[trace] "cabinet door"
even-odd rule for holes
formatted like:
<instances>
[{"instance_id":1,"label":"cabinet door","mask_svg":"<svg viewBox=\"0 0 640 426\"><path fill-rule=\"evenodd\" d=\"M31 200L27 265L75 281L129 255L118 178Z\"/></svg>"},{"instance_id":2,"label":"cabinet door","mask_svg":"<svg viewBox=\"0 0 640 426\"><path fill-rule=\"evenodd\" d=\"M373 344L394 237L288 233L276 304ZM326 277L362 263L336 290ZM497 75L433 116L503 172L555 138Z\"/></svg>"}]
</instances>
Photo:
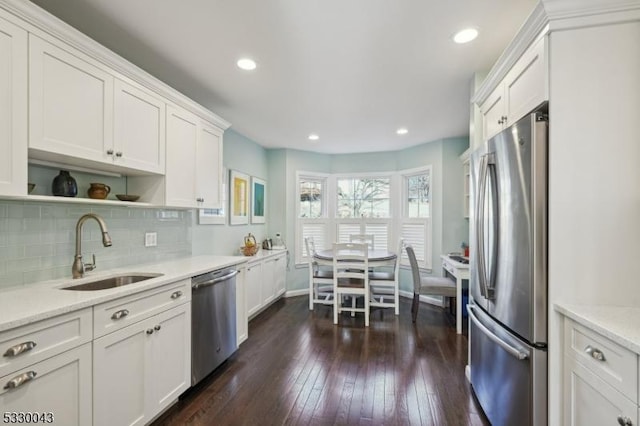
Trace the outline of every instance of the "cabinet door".
<instances>
[{"instance_id":1,"label":"cabinet door","mask_svg":"<svg viewBox=\"0 0 640 426\"><path fill-rule=\"evenodd\" d=\"M262 296L262 301L264 306L270 303L274 300L276 293L275 283L276 275L276 263L275 258L270 258L264 262L263 269Z\"/></svg>"},{"instance_id":2,"label":"cabinet door","mask_svg":"<svg viewBox=\"0 0 640 426\"><path fill-rule=\"evenodd\" d=\"M506 101L508 108L507 123L514 123L519 119L523 117L548 98L546 87L546 79L547 71L545 51L545 42L546 38L543 37L530 47L516 63L512 69L505 78L504 89Z\"/></svg>"},{"instance_id":3,"label":"cabinet door","mask_svg":"<svg viewBox=\"0 0 640 426\"><path fill-rule=\"evenodd\" d=\"M263 274L262 273L262 263L258 262L247 267L246 276L246 306L247 316L250 317L254 314L259 311L263 304L262 289Z\"/></svg>"},{"instance_id":4,"label":"cabinet door","mask_svg":"<svg viewBox=\"0 0 640 426\"><path fill-rule=\"evenodd\" d=\"M199 129L196 163L197 176L196 178L197 198L200 199L198 206L202 208L221 208L221 202L222 164L223 134L221 130L208 124L203 124Z\"/></svg>"},{"instance_id":5,"label":"cabinet door","mask_svg":"<svg viewBox=\"0 0 640 426\"><path fill-rule=\"evenodd\" d=\"M187 303L152 317L153 325L148 330L153 332L149 341L148 356L149 366L146 370L148 374L147 400L147 418L152 418L173 402L190 386L191 364L191 303Z\"/></svg>"},{"instance_id":6,"label":"cabinet door","mask_svg":"<svg viewBox=\"0 0 640 426\"><path fill-rule=\"evenodd\" d=\"M240 272L237 276L236 285L236 304L237 342L238 346L248 338L248 321L246 295L246 273L247 275L246 267L239 268Z\"/></svg>"},{"instance_id":7,"label":"cabinet door","mask_svg":"<svg viewBox=\"0 0 640 426\"><path fill-rule=\"evenodd\" d=\"M637 412L637 405L605 382L570 356L565 356L564 393L565 400L564 405L565 425L580 426L597 426L609 424L614 425L618 423L618 417L628 417L634 425L638 425Z\"/></svg>"},{"instance_id":8,"label":"cabinet door","mask_svg":"<svg viewBox=\"0 0 640 426\"><path fill-rule=\"evenodd\" d=\"M166 174L166 202L167 206L186 207L197 207L196 197L196 150L198 135L198 119L192 114L186 111L169 105L167 111Z\"/></svg>"},{"instance_id":9,"label":"cabinet door","mask_svg":"<svg viewBox=\"0 0 640 426\"><path fill-rule=\"evenodd\" d=\"M275 260L274 283L275 293L276 297L281 295L285 293L286 289L286 255L279 255Z\"/></svg>"},{"instance_id":10,"label":"cabinet door","mask_svg":"<svg viewBox=\"0 0 640 426\"><path fill-rule=\"evenodd\" d=\"M29 148L52 155L55 160L59 155L112 164L112 157L107 153L112 149L113 137L113 77L105 71L92 64L79 52L71 53L35 36L29 35Z\"/></svg>"},{"instance_id":11,"label":"cabinet door","mask_svg":"<svg viewBox=\"0 0 640 426\"><path fill-rule=\"evenodd\" d=\"M27 33L28 32L0 18L0 55L3 59L0 63L0 124L0 150L2 154L0 158L0 195L26 195L27 191L27 71Z\"/></svg>"},{"instance_id":12,"label":"cabinet door","mask_svg":"<svg viewBox=\"0 0 640 426\"><path fill-rule=\"evenodd\" d=\"M148 319L117 331L95 340L93 344L94 360L93 367L94 389L93 395L94 413L94 426L103 425L142 425L150 421L145 415L145 393L153 391L146 386L145 379L148 367L148 341L153 336L145 332L154 326L152 319Z\"/></svg>"},{"instance_id":13,"label":"cabinet door","mask_svg":"<svg viewBox=\"0 0 640 426\"><path fill-rule=\"evenodd\" d=\"M503 129L504 118L506 115L503 91L503 86L501 83L485 101L480 108L483 116L483 138L486 140L492 137Z\"/></svg>"},{"instance_id":14,"label":"cabinet door","mask_svg":"<svg viewBox=\"0 0 640 426\"><path fill-rule=\"evenodd\" d=\"M161 100L145 91L120 80L116 79L114 87L114 163L123 167L155 173L163 174L165 170L165 103Z\"/></svg>"},{"instance_id":15,"label":"cabinet door","mask_svg":"<svg viewBox=\"0 0 640 426\"><path fill-rule=\"evenodd\" d=\"M45 421L38 421L26 418L22 421L17 421L12 423L77 425L78 426L90 425L92 421L92 401L91 342L83 345L0 378L0 406L3 412L30 413L39 413ZM7 383L21 376L34 378L12 389L5 389Z\"/></svg>"}]
</instances>

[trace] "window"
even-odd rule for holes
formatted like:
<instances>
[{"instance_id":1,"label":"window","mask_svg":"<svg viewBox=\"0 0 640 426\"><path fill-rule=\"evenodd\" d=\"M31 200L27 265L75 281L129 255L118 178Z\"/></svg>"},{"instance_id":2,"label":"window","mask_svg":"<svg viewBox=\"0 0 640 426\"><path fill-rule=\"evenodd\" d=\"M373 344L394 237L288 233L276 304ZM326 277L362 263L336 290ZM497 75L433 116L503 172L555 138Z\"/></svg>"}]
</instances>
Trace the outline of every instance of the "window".
<instances>
[{"instance_id":1,"label":"window","mask_svg":"<svg viewBox=\"0 0 640 426\"><path fill-rule=\"evenodd\" d=\"M344 218L390 218L390 178L339 178L337 181L337 194L338 200L337 217Z\"/></svg>"},{"instance_id":2,"label":"window","mask_svg":"<svg viewBox=\"0 0 640 426\"><path fill-rule=\"evenodd\" d=\"M430 234L431 220L430 202L431 168L429 167L404 172L402 176L403 188L403 213L402 222L400 228L400 234L405 243L413 246L419 266L429 269L431 268L431 238ZM402 260L403 264L408 264L408 260L405 255Z\"/></svg>"},{"instance_id":3,"label":"window","mask_svg":"<svg viewBox=\"0 0 640 426\"><path fill-rule=\"evenodd\" d=\"M333 242L348 242L352 234L374 234L375 248L395 251L400 237L414 247L419 264L423 268L431 268L431 166L393 173L382 173L362 175L327 175L305 172L297 172L297 191L296 264L308 261L304 241L304 237L313 237L316 249L330 248ZM409 263L405 256L402 261Z\"/></svg>"},{"instance_id":4,"label":"window","mask_svg":"<svg viewBox=\"0 0 640 426\"><path fill-rule=\"evenodd\" d=\"M297 193L298 207L297 216L296 263L300 263L304 262L308 259L308 255L304 241L305 238L312 237L314 241L316 249L324 249L329 241L328 236L328 224L326 200L327 176L318 174L308 173L298 173L297 180Z\"/></svg>"}]
</instances>

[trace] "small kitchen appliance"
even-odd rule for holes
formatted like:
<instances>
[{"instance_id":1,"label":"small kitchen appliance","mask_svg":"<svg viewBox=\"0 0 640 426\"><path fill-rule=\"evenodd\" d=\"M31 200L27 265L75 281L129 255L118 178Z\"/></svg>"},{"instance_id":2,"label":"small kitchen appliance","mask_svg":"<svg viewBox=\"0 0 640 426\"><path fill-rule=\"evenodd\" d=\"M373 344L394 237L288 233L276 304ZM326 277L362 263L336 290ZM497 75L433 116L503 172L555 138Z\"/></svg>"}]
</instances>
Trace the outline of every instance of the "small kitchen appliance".
<instances>
[{"instance_id":1,"label":"small kitchen appliance","mask_svg":"<svg viewBox=\"0 0 640 426\"><path fill-rule=\"evenodd\" d=\"M272 245L272 249L286 249L286 247L283 239L281 235L281 233L276 233L275 238Z\"/></svg>"},{"instance_id":2,"label":"small kitchen appliance","mask_svg":"<svg viewBox=\"0 0 640 426\"><path fill-rule=\"evenodd\" d=\"M273 244L272 239L265 239L262 243L262 248L266 250L272 250L273 246Z\"/></svg>"}]
</instances>

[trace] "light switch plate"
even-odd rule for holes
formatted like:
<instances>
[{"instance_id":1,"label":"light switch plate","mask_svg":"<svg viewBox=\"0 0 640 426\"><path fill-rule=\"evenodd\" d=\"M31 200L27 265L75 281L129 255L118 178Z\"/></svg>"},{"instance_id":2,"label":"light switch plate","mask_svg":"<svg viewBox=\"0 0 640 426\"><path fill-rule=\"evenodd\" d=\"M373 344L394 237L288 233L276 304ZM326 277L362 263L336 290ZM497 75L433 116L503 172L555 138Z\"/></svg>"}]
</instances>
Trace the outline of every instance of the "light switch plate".
<instances>
[{"instance_id":1,"label":"light switch plate","mask_svg":"<svg viewBox=\"0 0 640 426\"><path fill-rule=\"evenodd\" d=\"M145 247L152 247L157 246L157 233L155 232L148 232L146 233L145 234Z\"/></svg>"}]
</instances>

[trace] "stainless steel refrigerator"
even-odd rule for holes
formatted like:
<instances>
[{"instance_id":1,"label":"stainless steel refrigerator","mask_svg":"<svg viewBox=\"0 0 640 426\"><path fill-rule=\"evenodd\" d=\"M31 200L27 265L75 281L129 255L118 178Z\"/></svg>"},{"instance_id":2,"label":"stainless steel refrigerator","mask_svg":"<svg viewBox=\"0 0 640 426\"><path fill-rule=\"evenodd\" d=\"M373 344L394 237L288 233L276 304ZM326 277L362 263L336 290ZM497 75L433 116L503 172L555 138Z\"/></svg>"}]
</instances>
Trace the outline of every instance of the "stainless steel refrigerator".
<instances>
[{"instance_id":1,"label":"stainless steel refrigerator","mask_svg":"<svg viewBox=\"0 0 640 426\"><path fill-rule=\"evenodd\" d=\"M493 425L547 425L547 145L548 125L545 105L542 109L525 117L489 140L471 155L471 194L474 206L470 219L471 260L470 296L469 311L470 373L472 388L486 415Z\"/></svg>"}]
</instances>

